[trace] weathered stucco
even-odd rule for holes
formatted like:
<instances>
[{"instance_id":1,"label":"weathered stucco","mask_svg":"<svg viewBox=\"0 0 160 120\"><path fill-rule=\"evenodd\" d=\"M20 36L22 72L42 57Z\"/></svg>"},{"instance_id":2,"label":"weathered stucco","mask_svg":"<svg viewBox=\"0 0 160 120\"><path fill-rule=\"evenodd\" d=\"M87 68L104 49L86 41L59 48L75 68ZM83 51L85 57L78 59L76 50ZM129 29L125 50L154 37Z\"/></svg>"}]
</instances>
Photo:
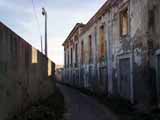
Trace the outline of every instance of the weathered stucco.
<instances>
[{"instance_id":1,"label":"weathered stucco","mask_svg":"<svg viewBox=\"0 0 160 120\"><path fill-rule=\"evenodd\" d=\"M147 104L155 104L158 99L160 95L160 66L160 28L160 1L156 0L150 1L152 0L108 0L96 14L90 20L83 28L78 40L78 62L79 64L75 73L80 77L74 79L74 81L78 81L82 84L75 84L78 86L85 87L91 90L97 91L103 93L114 95L119 95L133 102ZM105 42L103 43L105 46L105 58L103 62L99 60L100 51L100 47L102 42L100 38L100 27L104 24L105 38ZM126 9L127 11L127 28L124 29L128 31L126 35L121 35L122 30L121 29L123 19L121 17ZM92 56L93 62L89 62L89 48L88 36L92 35ZM84 64L81 63L82 55L82 48L81 44L83 40L84 46L84 50L83 54L84 58ZM65 83L66 82L70 83L69 79L65 79ZM75 71L75 68L69 68L73 71Z\"/></svg>"},{"instance_id":2,"label":"weathered stucco","mask_svg":"<svg viewBox=\"0 0 160 120\"><path fill-rule=\"evenodd\" d=\"M4 120L7 117L14 114L14 113L21 112L28 106L34 102L42 98L46 98L49 95L54 92L54 81L50 78L52 78L54 74L55 66L50 60L37 50L30 45L4 25L0 23L0 73L0 120ZM50 61L50 63L48 66L48 61ZM48 68L50 68L50 71L48 71Z\"/></svg>"}]
</instances>

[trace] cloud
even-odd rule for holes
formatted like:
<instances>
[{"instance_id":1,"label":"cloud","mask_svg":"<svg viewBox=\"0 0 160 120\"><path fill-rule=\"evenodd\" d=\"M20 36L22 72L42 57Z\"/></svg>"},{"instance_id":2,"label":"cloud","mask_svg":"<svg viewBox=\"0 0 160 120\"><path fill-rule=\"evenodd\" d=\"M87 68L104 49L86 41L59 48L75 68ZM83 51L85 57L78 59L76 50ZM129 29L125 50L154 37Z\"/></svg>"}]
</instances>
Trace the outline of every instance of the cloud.
<instances>
[{"instance_id":1,"label":"cloud","mask_svg":"<svg viewBox=\"0 0 160 120\"><path fill-rule=\"evenodd\" d=\"M85 0L87 1L81 0L34 0L36 11L38 18L40 26L38 27L37 28L37 23L35 19L35 15L33 11L32 0L1 0L0 5L0 20L6 24L14 31L35 47L39 49L40 49L40 34L41 33L44 37L44 18L41 13L41 9L44 5L47 10L48 14L48 50L49 56L55 63L59 64L63 64L63 49L62 44L74 26L77 22L81 22L86 23L95 13L106 0ZM39 27L40 29L40 33L39 32Z\"/></svg>"}]
</instances>

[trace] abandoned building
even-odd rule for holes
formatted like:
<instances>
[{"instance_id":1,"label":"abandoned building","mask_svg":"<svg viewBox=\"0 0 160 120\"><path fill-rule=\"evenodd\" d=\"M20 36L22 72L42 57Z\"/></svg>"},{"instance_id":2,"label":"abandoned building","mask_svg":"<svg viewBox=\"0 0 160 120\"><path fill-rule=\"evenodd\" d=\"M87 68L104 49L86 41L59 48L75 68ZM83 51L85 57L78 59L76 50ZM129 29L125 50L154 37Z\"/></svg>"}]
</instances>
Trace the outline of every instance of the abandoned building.
<instances>
[{"instance_id":1,"label":"abandoned building","mask_svg":"<svg viewBox=\"0 0 160 120\"><path fill-rule=\"evenodd\" d=\"M64 48L64 61L65 67L63 73L63 82L71 84L80 87L84 87L93 91L98 92L104 93L108 95L115 95L123 97L133 102L146 104L151 103L160 103L160 31L160 1L158 0L108 0L96 13L88 22L87 24L78 23L71 32L63 44Z\"/></svg>"}]
</instances>

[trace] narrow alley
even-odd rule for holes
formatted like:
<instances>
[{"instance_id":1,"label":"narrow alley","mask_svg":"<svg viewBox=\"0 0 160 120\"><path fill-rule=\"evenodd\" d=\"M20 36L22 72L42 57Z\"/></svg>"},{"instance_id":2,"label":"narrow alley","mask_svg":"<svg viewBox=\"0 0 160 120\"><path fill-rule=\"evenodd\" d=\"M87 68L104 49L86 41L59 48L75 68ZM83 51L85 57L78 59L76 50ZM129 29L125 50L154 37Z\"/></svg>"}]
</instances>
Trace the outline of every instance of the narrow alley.
<instances>
[{"instance_id":1,"label":"narrow alley","mask_svg":"<svg viewBox=\"0 0 160 120\"><path fill-rule=\"evenodd\" d=\"M66 113L64 117L68 120L117 120L117 118L106 108L102 105L100 104L94 99L93 98L83 94L76 90L72 88L70 88L66 86L58 84L57 86L59 87L61 91L64 96L64 97L66 104L67 109L68 107L68 112Z\"/></svg>"},{"instance_id":2,"label":"narrow alley","mask_svg":"<svg viewBox=\"0 0 160 120\"><path fill-rule=\"evenodd\" d=\"M0 0L0 91L0 120L160 120L160 0L85 0L87 1L78 0Z\"/></svg>"}]
</instances>

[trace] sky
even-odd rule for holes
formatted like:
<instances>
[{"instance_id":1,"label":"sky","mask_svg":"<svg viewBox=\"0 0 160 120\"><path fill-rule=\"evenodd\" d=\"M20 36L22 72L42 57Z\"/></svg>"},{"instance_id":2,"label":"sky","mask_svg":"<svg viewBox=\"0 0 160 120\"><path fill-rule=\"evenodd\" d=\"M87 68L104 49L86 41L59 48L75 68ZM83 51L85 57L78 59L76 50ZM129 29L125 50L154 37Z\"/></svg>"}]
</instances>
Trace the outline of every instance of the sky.
<instances>
[{"instance_id":1,"label":"sky","mask_svg":"<svg viewBox=\"0 0 160 120\"><path fill-rule=\"evenodd\" d=\"M48 55L51 60L57 64L64 64L64 50L62 44L66 38L77 22L80 23L87 23L88 21L95 13L105 2L107 0L33 0L34 5L33 3L32 5L32 0L0 0L0 21L2 22L27 41L28 42L34 47L40 50L41 48L40 36L42 35L43 41L44 41L44 16L42 16L41 12L42 6L43 8L44 6L47 11L48 15ZM44 46L44 42L43 43Z\"/></svg>"}]
</instances>

